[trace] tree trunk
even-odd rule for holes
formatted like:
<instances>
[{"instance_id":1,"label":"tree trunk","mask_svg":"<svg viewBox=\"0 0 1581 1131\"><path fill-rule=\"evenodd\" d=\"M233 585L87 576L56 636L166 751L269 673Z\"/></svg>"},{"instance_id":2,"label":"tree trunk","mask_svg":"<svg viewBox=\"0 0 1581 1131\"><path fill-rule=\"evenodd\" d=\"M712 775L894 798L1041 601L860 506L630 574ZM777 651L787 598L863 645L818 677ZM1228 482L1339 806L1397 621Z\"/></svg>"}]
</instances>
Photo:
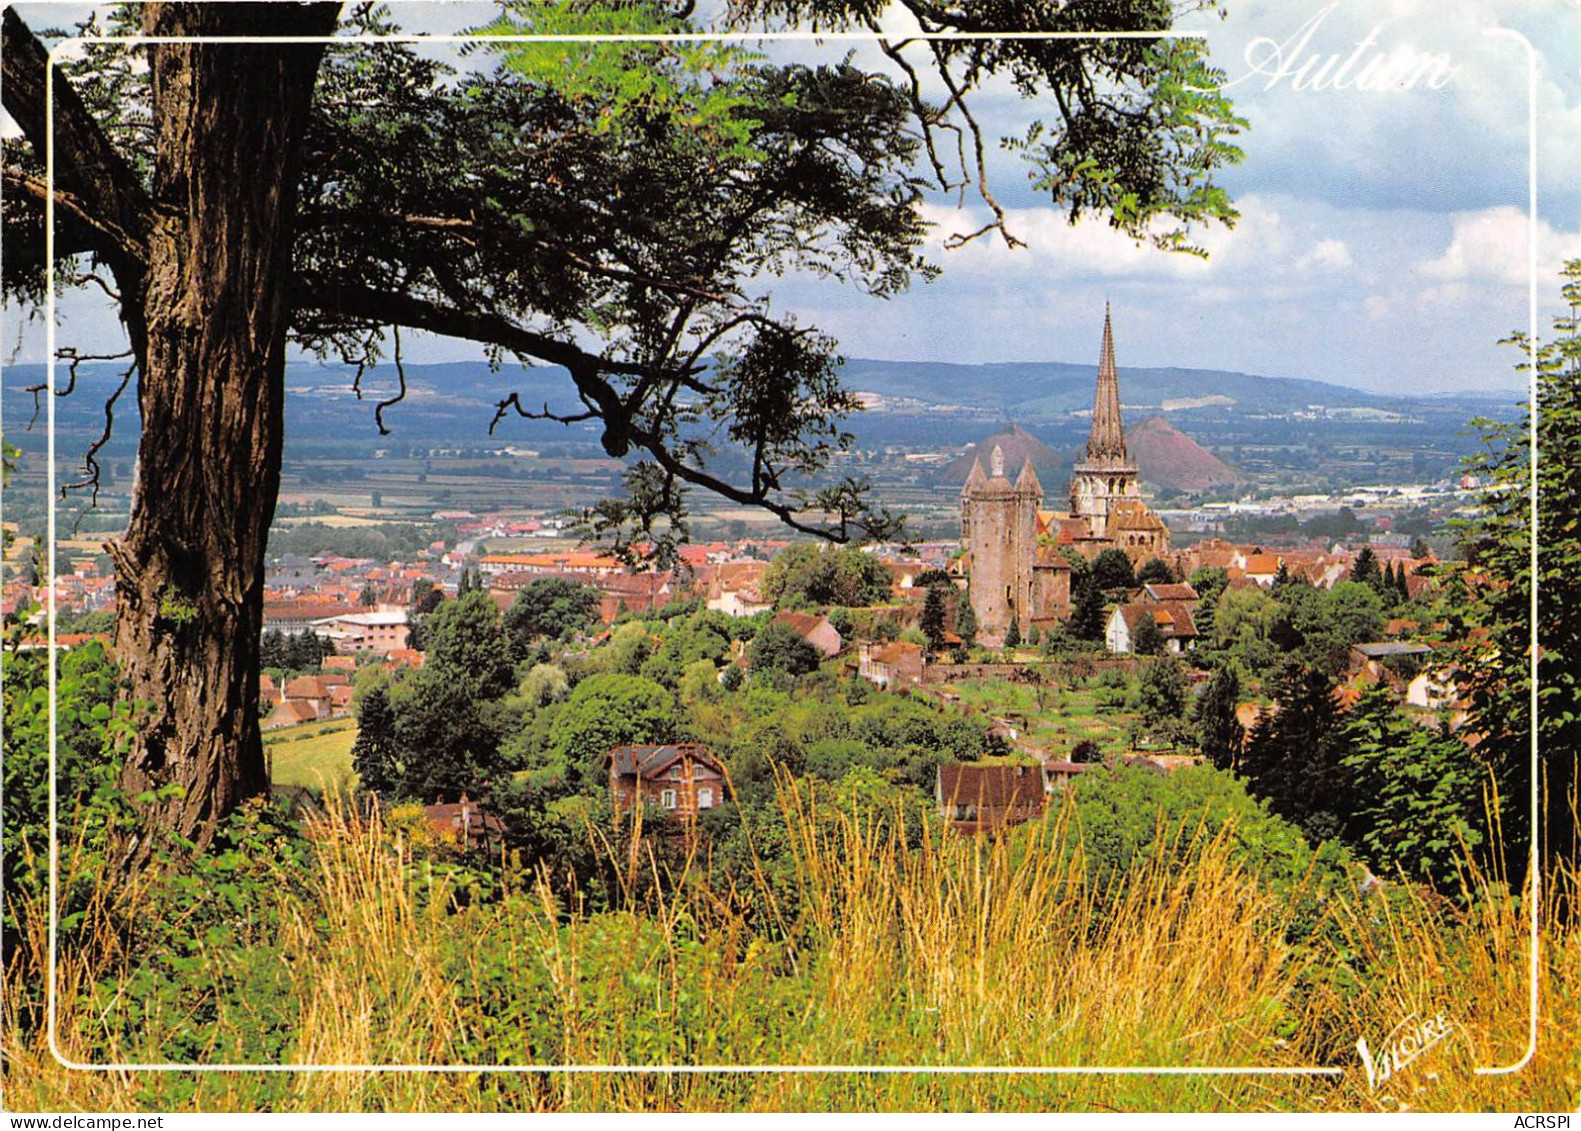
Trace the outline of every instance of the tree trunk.
<instances>
[{"instance_id":1,"label":"tree trunk","mask_svg":"<svg viewBox=\"0 0 1581 1131\"><path fill-rule=\"evenodd\" d=\"M279 487L283 427L283 383L292 245L300 156L322 45L202 42L151 47L153 116L158 128L152 232L142 295L127 303L128 329L143 366L138 394L142 423L137 487L127 535L111 547L117 571L117 649L138 714L125 765L123 785L139 802L149 823L206 846L224 814L267 787L258 716L258 685L265 543ZM143 15L150 36L318 35L332 33L339 4L150 4ZM145 856L153 838L144 836L134 855Z\"/></svg>"}]
</instances>

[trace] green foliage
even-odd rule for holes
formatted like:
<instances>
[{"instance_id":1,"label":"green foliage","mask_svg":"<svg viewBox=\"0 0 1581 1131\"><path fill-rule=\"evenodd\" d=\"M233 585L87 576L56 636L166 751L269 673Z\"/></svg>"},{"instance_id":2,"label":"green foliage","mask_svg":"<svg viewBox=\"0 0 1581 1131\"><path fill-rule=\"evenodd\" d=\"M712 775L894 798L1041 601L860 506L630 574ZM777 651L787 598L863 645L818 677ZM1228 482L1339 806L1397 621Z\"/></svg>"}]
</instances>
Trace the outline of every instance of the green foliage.
<instances>
[{"instance_id":1,"label":"green foliage","mask_svg":"<svg viewBox=\"0 0 1581 1131\"><path fill-rule=\"evenodd\" d=\"M644 622L630 621L614 627L609 641L591 654L587 665L590 671L630 675L635 675L641 672L656 648L655 637Z\"/></svg>"},{"instance_id":2,"label":"green foliage","mask_svg":"<svg viewBox=\"0 0 1581 1131\"><path fill-rule=\"evenodd\" d=\"M1349 751L1342 760L1349 773L1354 805L1347 817L1346 835L1378 873L1431 884L1441 892L1455 892L1469 853L1484 842L1484 788L1491 784L1479 762L1459 739L1409 720L1397 710L1391 692L1381 688L1370 691L1350 714L1342 734Z\"/></svg>"},{"instance_id":3,"label":"green foliage","mask_svg":"<svg viewBox=\"0 0 1581 1131\"><path fill-rule=\"evenodd\" d=\"M1112 547L1099 553L1092 563L1092 577L1099 590L1106 591L1131 588L1135 586L1136 580L1129 557L1122 550Z\"/></svg>"},{"instance_id":4,"label":"green foliage","mask_svg":"<svg viewBox=\"0 0 1581 1131\"><path fill-rule=\"evenodd\" d=\"M1144 608L1142 615L1137 618L1136 627L1131 642L1132 651L1142 656L1156 656L1165 650L1165 640L1162 632L1159 628L1150 608Z\"/></svg>"},{"instance_id":5,"label":"green foliage","mask_svg":"<svg viewBox=\"0 0 1581 1131\"><path fill-rule=\"evenodd\" d=\"M1376 591L1381 588L1382 580L1380 569L1375 553L1370 546L1364 546L1354 560L1348 580L1355 583L1368 585Z\"/></svg>"},{"instance_id":6,"label":"green foliage","mask_svg":"<svg viewBox=\"0 0 1581 1131\"><path fill-rule=\"evenodd\" d=\"M1072 785L1089 877L1102 903L1114 902L1126 872L1150 853L1162 851L1182 869L1204 848L1207 840L1222 833L1232 838L1236 860L1276 892L1293 893L1309 880L1308 870L1321 861L1318 889L1329 889L1346 881L1346 873L1333 856L1317 858L1298 828L1270 812L1267 805L1254 799L1234 776L1207 766L1190 767L1161 775L1136 767L1119 765L1088 769Z\"/></svg>"},{"instance_id":7,"label":"green foliage","mask_svg":"<svg viewBox=\"0 0 1581 1131\"><path fill-rule=\"evenodd\" d=\"M664 686L644 677L613 673L593 675L579 683L554 719L547 754L573 785L582 782L602 786L602 761L613 746L628 744L652 744L674 740L679 724L674 697Z\"/></svg>"},{"instance_id":8,"label":"green foliage","mask_svg":"<svg viewBox=\"0 0 1581 1131\"><path fill-rule=\"evenodd\" d=\"M432 528L409 524L390 524L347 526L330 526L319 521L272 527L268 534L267 553L278 556L289 554L309 556L328 553L343 557L372 559L377 561L408 560L427 547L432 538Z\"/></svg>"},{"instance_id":9,"label":"green foliage","mask_svg":"<svg viewBox=\"0 0 1581 1131\"><path fill-rule=\"evenodd\" d=\"M926 590L919 626L930 651L935 653L942 648L946 629L946 585L930 585Z\"/></svg>"},{"instance_id":10,"label":"green foliage","mask_svg":"<svg viewBox=\"0 0 1581 1131\"><path fill-rule=\"evenodd\" d=\"M595 620L600 598L595 590L564 578L546 577L535 579L517 593L503 617L503 625L514 657L519 659L527 655L540 638L560 639L585 628Z\"/></svg>"},{"instance_id":11,"label":"green foliage","mask_svg":"<svg viewBox=\"0 0 1581 1131\"><path fill-rule=\"evenodd\" d=\"M426 657L424 672L431 671L439 678L453 682L461 693L475 700L499 699L513 688L515 680L510 648L501 626L498 608L486 592L475 591L440 606L425 619L424 628Z\"/></svg>"},{"instance_id":12,"label":"green foliage","mask_svg":"<svg viewBox=\"0 0 1581 1131\"><path fill-rule=\"evenodd\" d=\"M731 654L731 618L722 613L703 610L669 622L663 629L659 645L641 666L641 673L674 690L678 687L684 674L699 662L707 662L712 669L728 661Z\"/></svg>"},{"instance_id":13,"label":"green foliage","mask_svg":"<svg viewBox=\"0 0 1581 1131\"><path fill-rule=\"evenodd\" d=\"M1248 670L1268 670L1274 663L1278 654L1269 641L1281 607L1267 592L1253 588L1224 590L1213 616L1215 643L1220 649L1229 649Z\"/></svg>"},{"instance_id":14,"label":"green foliage","mask_svg":"<svg viewBox=\"0 0 1581 1131\"><path fill-rule=\"evenodd\" d=\"M1567 312L1555 321L1554 338L1535 347L1520 333L1507 340L1524 353L1523 370L1536 366L1538 409L1535 440L1540 456L1534 478L1529 445L1533 423L1529 416L1514 424L1475 421L1487 450L1466 462L1465 470L1488 483L1479 515L1458 531L1475 583L1456 589L1465 599L1449 612L1453 623L1480 631L1461 648L1457 658L1469 695L1473 730L1483 736L1477 753L1493 771L1503 802L1504 859L1516 883L1522 875L1530 828L1523 815L1533 785L1530 764L1533 721L1531 706L1532 497L1535 490L1537 515L1536 559L1538 667L1536 739L1539 753L1543 860L1576 860L1581 847L1575 812L1581 741L1581 598L1574 581L1581 573L1581 536L1574 512L1581 490L1581 260L1568 261L1561 292Z\"/></svg>"},{"instance_id":15,"label":"green foliage","mask_svg":"<svg viewBox=\"0 0 1581 1131\"><path fill-rule=\"evenodd\" d=\"M563 668L551 663L538 663L533 666L523 678L517 690L518 696L533 708L540 708L565 699L570 693L569 679Z\"/></svg>"},{"instance_id":16,"label":"green foliage","mask_svg":"<svg viewBox=\"0 0 1581 1131\"><path fill-rule=\"evenodd\" d=\"M1184 667L1177 659L1169 658L1152 662L1145 667L1139 679L1138 692L1138 708L1144 721L1154 727L1172 720L1178 720L1184 716L1190 691L1188 678Z\"/></svg>"},{"instance_id":17,"label":"green foliage","mask_svg":"<svg viewBox=\"0 0 1581 1131\"><path fill-rule=\"evenodd\" d=\"M754 674L778 671L793 678L816 670L822 657L818 650L806 641L790 626L775 621L764 626L753 640L748 651L749 661Z\"/></svg>"},{"instance_id":18,"label":"green foliage","mask_svg":"<svg viewBox=\"0 0 1581 1131\"><path fill-rule=\"evenodd\" d=\"M430 663L391 686L389 697L394 719L394 762L399 774L390 790L396 796L426 802L458 800L464 792L472 797L483 796L501 772L500 745L517 723L499 698L479 697L464 680L454 678L447 666Z\"/></svg>"},{"instance_id":19,"label":"green foliage","mask_svg":"<svg viewBox=\"0 0 1581 1131\"><path fill-rule=\"evenodd\" d=\"M956 601L956 632L967 646L974 643L979 628L975 612L972 606L969 591L962 589Z\"/></svg>"},{"instance_id":20,"label":"green foliage","mask_svg":"<svg viewBox=\"0 0 1581 1131\"><path fill-rule=\"evenodd\" d=\"M1278 610L1268 638L1283 652L1299 655L1303 662L1324 668L1331 676L1339 676L1346 668L1349 649L1356 644L1380 639L1385 623L1382 601L1373 585L1351 581L1340 581L1328 590L1319 590L1305 583L1294 583L1275 589Z\"/></svg>"},{"instance_id":21,"label":"green foliage","mask_svg":"<svg viewBox=\"0 0 1581 1131\"><path fill-rule=\"evenodd\" d=\"M357 706L358 733L352 747L352 768L358 775L361 788L383 796L396 796L404 782L405 768L401 763L396 735L396 718L387 688L376 684L359 698Z\"/></svg>"},{"instance_id":22,"label":"green foliage","mask_svg":"<svg viewBox=\"0 0 1581 1131\"><path fill-rule=\"evenodd\" d=\"M262 634L260 642L261 668L312 674L319 672L324 658L335 653L333 643L309 630L286 634L278 630L268 630Z\"/></svg>"},{"instance_id":23,"label":"green foliage","mask_svg":"<svg viewBox=\"0 0 1581 1131\"><path fill-rule=\"evenodd\" d=\"M764 596L779 608L817 608L831 606L860 607L884 603L890 599L892 580L889 569L873 555L853 546L833 547L812 543L796 543L773 559L765 573L762 588Z\"/></svg>"},{"instance_id":24,"label":"green foliage","mask_svg":"<svg viewBox=\"0 0 1581 1131\"><path fill-rule=\"evenodd\" d=\"M1218 567L1201 567L1190 575L1187 581L1197 593L1199 598L1193 612L1193 619L1199 635L1199 645L1214 645L1216 641L1216 612L1218 602L1227 585L1228 580L1226 571Z\"/></svg>"},{"instance_id":25,"label":"green foliage","mask_svg":"<svg viewBox=\"0 0 1581 1131\"><path fill-rule=\"evenodd\" d=\"M1097 641L1103 639L1105 604L1101 588L1088 576L1084 575L1079 581L1073 583L1072 598L1072 614L1067 626L1072 636L1081 641Z\"/></svg>"},{"instance_id":26,"label":"green foliage","mask_svg":"<svg viewBox=\"0 0 1581 1131\"><path fill-rule=\"evenodd\" d=\"M1136 572L1136 585L1159 584L1172 584L1178 580L1172 568L1161 559L1156 557L1148 559Z\"/></svg>"},{"instance_id":27,"label":"green foliage","mask_svg":"<svg viewBox=\"0 0 1581 1131\"><path fill-rule=\"evenodd\" d=\"M424 618L425 666L389 684L387 692L379 680L363 686L359 694L359 715L371 711L372 731L360 731L352 756L363 787L385 796L429 802L483 796L502 771L501 744L520 725L516 713L527 704L506 701L515 688L514 669L496 605L485 591L473 590L454 601L440 604Z\"/></svg>"},{"instance_id":28,"label":"green foliage","mask_svg":"<svg viewBox=\"0 0 1581 1131\"><path fill-rule=\"evenodd\" d=\"M117 667L96 641L60 655L55 698L57 727L56 776L63 838L81 837L87 867L66 877L61 892L61 919L68 937L83 908L96 894L92 862L105 863L112 854L115 832L131 827L131 814L115 785L120 769L119 747L130 732L130 708L116 703ZM3 762L5 817L3 824L4 929L7 959L19 941L24 899L37 908L47 896L49 847L49 693L45 655L40 652L20 653L8 650L3 654L5 755Z\"/></svg>"},{"instance_id":29,"label":"green foliage","mask_svg":"<svg viewBox=\"0 0 1581 1131\"><path fill-rule=\"evenodd\" d=\"M1021 642L1021 635L1018 618L1013 615L1004 638L1004 645L1008 650L1018 647Z\"/></svg>"},{"instance_id":30,"label":"green foliage","mask_svg":"<svg viewBox=\"0 0 1581 1131\"><path fill-rule=\"evenodd\" d=\"M1323 841L1341 834L1345 814L1352 811L1354 800L1348 775L1340 763L1347 751L1333 694L1334 683L1322 669L1289 662L1273 677L1274 711L1259 721L1248 737L1241 765L1252 790L1267 799L1273 811L1300 826L1311 841Z\"/></svg>"},{"instance_id":31,"label":"green foliage","mask_svg":"<svg viewBox=\"0 0 1581 1131\"><path fill-rule=\"evenodd\" d=\"M1241 698L1241 686L1238 674L1233 664L1225 663L1216 670L1195 703L1193 710L1200 752L1215 767L1222 770L1232 770L1237 768L1245 740L1245 731L1236 714Z\"/></svg>"}]
</instances>

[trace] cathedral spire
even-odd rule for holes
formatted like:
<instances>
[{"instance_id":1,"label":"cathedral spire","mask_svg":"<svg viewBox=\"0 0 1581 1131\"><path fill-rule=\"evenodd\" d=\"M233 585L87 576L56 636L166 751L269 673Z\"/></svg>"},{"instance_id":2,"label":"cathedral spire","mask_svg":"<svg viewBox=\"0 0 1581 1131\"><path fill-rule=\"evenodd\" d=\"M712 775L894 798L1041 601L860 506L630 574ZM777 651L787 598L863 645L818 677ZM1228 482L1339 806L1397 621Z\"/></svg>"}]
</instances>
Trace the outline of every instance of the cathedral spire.
<instances>
[{"instance_id":1,"label":"cathedral spire","mask_svg":"<svg viewBox=\"0 0 1581 1131\"><path fill-rule=\"evenodd\" d=\"M1110 462L1124 465L1129 463L1124 437L1109 305L1106 301L1096 393L1090 434L1085 453L1086 462Z\"/></svg>"}]
</instances>

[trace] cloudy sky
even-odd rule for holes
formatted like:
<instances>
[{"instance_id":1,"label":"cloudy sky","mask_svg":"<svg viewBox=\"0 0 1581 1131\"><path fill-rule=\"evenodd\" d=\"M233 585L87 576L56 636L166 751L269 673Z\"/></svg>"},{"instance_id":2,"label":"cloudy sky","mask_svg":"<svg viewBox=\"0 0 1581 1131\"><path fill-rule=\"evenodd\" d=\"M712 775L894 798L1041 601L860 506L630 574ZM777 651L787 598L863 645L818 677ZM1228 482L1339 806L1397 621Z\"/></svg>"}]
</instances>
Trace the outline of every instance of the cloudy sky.
<instances>
[{"instance_id":1,"label":"cloudy sky","mask_svg":"<svg viewBox=\"0 0 1581 1131\"><path fill-rule=\"evenodd\" d=\"M1539 220L1536 233L1541 326L1553 314L1558 266L1581 255L1581 5L1569 1L1347 0L1332 4L1231 0L1228 18L1197 17L1184 26L1203 29L1248 129L1240 140L1246 160L1223 177L1242 216L1234 229L1206 233L1207 261L1140 248L1099 223L1071 226L1023 192L1011 219L1026 250L983 241L936 256L946 269L942 280L887 305L797 294L854 354L981 361L1095 358L1103 302L1113 302L1119 364L1217 368L1320 380L1384 391L1439 391L1519 387L1509 348L1495 343L1528 320L1528 103L1536 91ZM1369 38L1350 74L1382 55L1395 75L1432 63L1439 84L1313 90L1311 79L1336 54L1329 76ZM972 229L983 217L937 209L938 233ZM1528 82L1528 42L1535 59L1535 83Z\"/></svg>"},{"instance_id":2,"label":"cloudy sky","mask_svg":"<svg viewBox=\"0 0 1581 1131\"><path fill-rule=\"evenodd\" d=\"M775 291L776 302L835 333L848 356L966 361L1095 360L1104 302L1112 302L1120 364L1224 369L1328 381L1375 390L1421 392L1519 388L1511 351L1496 340L1528 323L1528 103L1536 101L1538 213L1535 231L1540 327L1554 314L1558 266L1581 253L1581 5L1573 0L1228 0L1229 15L1193 14L1182 26L1205 34L1249 130L1238 140L1246 159L1222 178L1242 216L1233 230L1206 229L1207 261L1138 247L1099 222L1072 227L1032 195L1012 158L994 157L995 187L1025 248L1012 250L986 239L946 252L943 238L982 223L982 211L930 204L940 279L884 303L824 284L789 282ZM398 4L404 26L424 30L456 30L476 18L477 5ZM983 119L1011 132L1053 108L1008 97L986 98ZM409 346L414 361L478 356L464 344L427 337ZM1341 64L1355 55L1348 74L1416 75L1414 82L1334 83ZM850 46L798 49L836 59ZM74 320L81 330L88 314L78 305ZM42 26L37 4L23 14ZM60 24L79 4L55 12Z\"/></svg>"}]
</instances>

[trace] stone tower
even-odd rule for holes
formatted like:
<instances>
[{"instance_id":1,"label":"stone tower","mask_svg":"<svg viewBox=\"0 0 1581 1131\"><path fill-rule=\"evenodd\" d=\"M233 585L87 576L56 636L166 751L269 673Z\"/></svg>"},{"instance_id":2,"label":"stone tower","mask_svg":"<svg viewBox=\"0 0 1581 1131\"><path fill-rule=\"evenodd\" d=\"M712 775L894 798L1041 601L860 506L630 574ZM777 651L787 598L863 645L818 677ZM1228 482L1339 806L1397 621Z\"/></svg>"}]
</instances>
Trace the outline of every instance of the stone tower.
<instances>
[{"instance_id":1,"label":"stone tower","mask_svg":"<svg viewBox=\"0 0 1581 1131\"><path fill-rule=\"evenodd\" d=\"M1033 567L1036 555L1037 517L1044 491L1028 459L1013 484L1005 475L1003 449L996 445L990 455L988 473L976 459L961 494L962 541L970 556L970 597L982 642L992 645L1001 643L1014 619L1024 640L1036 613L1036 594Z\"/></svg>"},{"instance_id":2,"label":"stone tower","mask_svg":"<svg viewBox=\"0 0 1581 1131\"><path fill-rule=\"evenodd\" d=\"M1106 303L1096 392L1090 434L1083 457L1074 468L1070 488L1070 512L1073 517L1086 518L1093 539L1111 538L1109 528L1110 517L1124 500L1141 503L1137 466L1130 460L1125 443L1109 309Z\"/></svg>"}]
</instances>

